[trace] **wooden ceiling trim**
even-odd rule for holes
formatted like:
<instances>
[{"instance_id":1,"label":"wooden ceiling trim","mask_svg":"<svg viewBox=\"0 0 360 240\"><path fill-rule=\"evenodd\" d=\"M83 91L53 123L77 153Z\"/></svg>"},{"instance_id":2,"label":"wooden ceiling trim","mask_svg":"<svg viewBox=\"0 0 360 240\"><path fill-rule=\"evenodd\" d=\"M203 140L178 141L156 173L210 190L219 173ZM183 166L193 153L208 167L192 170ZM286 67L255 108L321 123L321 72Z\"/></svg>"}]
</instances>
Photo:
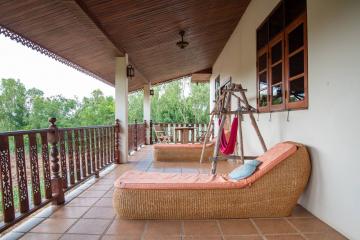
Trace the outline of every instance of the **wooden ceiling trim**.
<instances>
[{"instance_id":1,"label":"wooden ceiling trim","mask_svg":"<svg viewBox=\"0 0 360 240\"><path fill-rule=\"evenodd\" d=\"M38 44L20 35L0 25L0 35L3 35L29 48L39 52L51 58L64 64L88 75L92 77L101 81L104 81L101 77L95 74L76 64L54 53L50 51Z\"/></svg>"},{"instance_id":2,"label":"wooden ceiling trim","mask_svg":"<svg viewBox=\"0 0 360 240\"><path fill-rule=\"evenodd\" d=\"M72 63L69 66L77 65L96 75L104 82L110 85L114 85L114 68L115 62L113 50L107 47L94 37L86 27L78 21L78 19L63 5L63 1L56 0L52 1L40 0L2 0L0 3L0 24L13 32L19 33L23 36L51 52Z\"/></svg>"}]
</instances>

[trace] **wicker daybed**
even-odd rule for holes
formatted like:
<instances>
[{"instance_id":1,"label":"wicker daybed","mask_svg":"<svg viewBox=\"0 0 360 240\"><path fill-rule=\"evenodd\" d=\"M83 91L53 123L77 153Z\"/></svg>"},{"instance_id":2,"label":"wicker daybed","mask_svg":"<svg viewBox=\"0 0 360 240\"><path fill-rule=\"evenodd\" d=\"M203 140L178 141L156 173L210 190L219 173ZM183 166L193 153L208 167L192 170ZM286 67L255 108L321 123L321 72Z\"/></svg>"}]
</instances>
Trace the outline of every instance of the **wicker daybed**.
<instances>
[{"instance_id":1,"label":"wicker daybed","mask_svg":"<svg viewBox=\"0 0 360 240\"><path fill-rule=\"evenodd\" d=\"M117 213L121 218L134 219L195 219L228 218L271 217L289 216L307 184L310 173L310 162L307 150L303 145L288 142L278 144L258 158L262 163L253 175L237 182L232 182L223 177L218 175L214 177L204 174L185 174L159 173L128 171L115 182L115 189L113 197L113 205Z\"/></svg>"},{"instance_id":2,"label":"wicker daybed","mask_svg":"<svg viewBox=\"0 0 360 240\"><path fill-rule=\"evenodd\" d=\"M201 144L155 144L153 147L153 156L154 161L199 161L203 145ZM213 153L214 147L214 142L211 142L206 145L204 153L204 159L209 159Z\"/></svg>"}]
</instances>

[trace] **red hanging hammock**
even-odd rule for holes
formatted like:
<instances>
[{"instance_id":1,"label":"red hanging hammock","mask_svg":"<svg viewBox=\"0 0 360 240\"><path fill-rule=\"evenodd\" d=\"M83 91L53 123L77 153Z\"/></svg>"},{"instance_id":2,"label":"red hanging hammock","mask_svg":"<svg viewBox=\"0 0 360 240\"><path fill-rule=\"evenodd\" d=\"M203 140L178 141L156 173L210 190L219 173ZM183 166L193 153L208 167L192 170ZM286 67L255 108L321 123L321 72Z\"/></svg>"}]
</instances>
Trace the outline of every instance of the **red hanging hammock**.
<instances>
[{"instance_id":1,"label":"red hanging hammock","mask_svg":"<svg viewBox=\"0 0 360 240\"><path fill-rule=\"evenodd\" d=\"M220 143L220 150L223 154L228 155L233 153L235 149L237 137L238 122L238 118L239 117L235 116L232 122L229 140L228 142L225 135L224 129L222 129ZM221 119L219 119L219 126L221 122Z\"/></svg>"}]
</instances>

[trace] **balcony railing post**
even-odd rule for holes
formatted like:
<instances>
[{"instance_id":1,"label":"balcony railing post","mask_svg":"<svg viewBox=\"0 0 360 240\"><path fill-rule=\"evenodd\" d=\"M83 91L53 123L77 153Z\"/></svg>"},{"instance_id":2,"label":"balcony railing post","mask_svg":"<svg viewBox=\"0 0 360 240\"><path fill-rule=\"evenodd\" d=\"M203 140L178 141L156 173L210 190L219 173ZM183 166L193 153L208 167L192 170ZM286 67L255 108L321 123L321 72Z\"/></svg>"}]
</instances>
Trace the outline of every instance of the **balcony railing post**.
<instances>
[{"instance_id":1,"label":"balcony railing post","mask_svg":"<svg viewBox=\"0 0 360 240\"><path fill-rule=\"evenodd\" d=\"M59 140L59 131L56 125L56 118L49 118L49 122L52 124L49 126L49 130L47 134L48 142L49 142L51 146L50 157L52 165L51 166L51 176L52 194L54 201L57 205L63 204L65 201L63 187L63 182L61 177L60 176L59 154L57 144Z\"/></svg>"},{"instance_id":2,"label":"balcony railing post","mask_svg":"<svg viewBox=\"0 0 360 240\"><path fill-rule=\"evenodd\" d=\"M144 145L147 145L148 144L147 139L147 128L148 130L147 122L148 121L144 120L144 133L143 131L144 136L142 137L144 137L143 142L144 140Z\"/></svg>"},{"instance_id":3,"label":"balcony railing post","mask_svg":"<svg viewBox=\"0 0 360 240\"><path fill-rule=\"evenodd\" d=\"M120 131L120 123L119 119L116 119L115 126L115 134L114 132L115 140L114 159L115 164L120 164L120 145L119 141L120 139L119 135Z\"/></svg>"},{"instance_id":4,"label":"balcony railing post","mask_svg":"<svg viewBox=\"0 0 360 240\"><path fill-rule=\"evenodd\" d=\"M153 126L153 122L154 121L150 120L150 127L149 125L150 131L149 130L150 134L150 145L154 144L153 143L152 130Z\"/></svg>"},{"instance_id":5,"label":"balcony railing post","mask_svg":"<svg viewBox=\"0 0 360 240\"><path fill-rule=\"evenodd\" d=\"M138 127L137 120L135 120L135 129L134 140L135 144L134 142L135 147L135 151L139 150L138 149Z\"/></svg>"}]
</instances>

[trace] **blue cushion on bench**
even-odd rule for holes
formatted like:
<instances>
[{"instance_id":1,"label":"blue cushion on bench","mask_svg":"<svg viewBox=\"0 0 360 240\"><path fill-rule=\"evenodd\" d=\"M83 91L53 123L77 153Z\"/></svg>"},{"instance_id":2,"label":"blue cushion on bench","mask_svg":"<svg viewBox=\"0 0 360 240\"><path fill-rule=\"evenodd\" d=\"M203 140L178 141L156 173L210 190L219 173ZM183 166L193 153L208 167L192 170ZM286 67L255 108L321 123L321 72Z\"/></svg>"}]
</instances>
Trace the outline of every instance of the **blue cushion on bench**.
<instances>
[{"instance_id":1,"label":"blue cushion on bench","mask_svg":"<svg viewBox=\"0 0 360 240\"><path fill-rule=\"evenodd\" d=\"M255 171L258 165L260 165L262 162L258 160L245 160L243 165L240 166L236 168L229 174L229 178L233 180L240 180L248 177L252 175Z\"/></svg>"}]
</instances>

